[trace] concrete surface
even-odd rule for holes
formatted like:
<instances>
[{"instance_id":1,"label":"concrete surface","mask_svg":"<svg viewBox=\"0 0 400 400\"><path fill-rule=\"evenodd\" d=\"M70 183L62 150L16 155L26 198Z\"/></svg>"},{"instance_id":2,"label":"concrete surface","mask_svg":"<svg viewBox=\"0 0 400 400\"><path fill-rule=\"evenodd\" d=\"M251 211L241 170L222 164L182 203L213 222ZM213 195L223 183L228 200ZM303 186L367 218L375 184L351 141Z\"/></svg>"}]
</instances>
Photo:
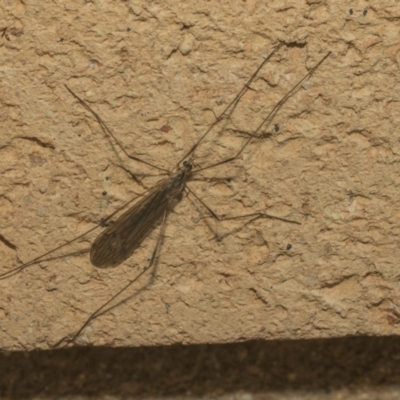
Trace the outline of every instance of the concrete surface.
<instances>
[{"instance_id":1,"label":"concrete surface","mask_svg":"<svg viewBox=\"0 0 400 400\"><path fill-rule=\"evenodd\" d=\"M147 273L121 297L127 301L90 322L74 343L115 346L224 343L255 339L303 339L363 335L396 335L400 332L399 261L399 121L400 5L394 2L272 1L265 5L250 0L246 2L153 1L111 2L2 2L0 62L0 238L1 274L25 263L84 232L160 179L156 171L128 159L112 144L93 117L66 91L65 83L97 111L129 153L170 170L227 105L265 57L280 41L285 44L261 72L234 112L200 147L194 160L196 166L207 166L235 153L245 140L238 130L252 133L276 102L330 50L332 55L284 106L264 131L272 135L251 144L237 161L205 172L188 186L220 215L239 215L261 210L302 223L297 225L275 220L259 220L250 224L231 220L217 225L191 195L185 196L169 216L153 284ZM147 266L157 239L157 227L132 257L117 268L102 270L92 267L86 252L99 230L11 277L0 280L0 348L7 350L45 349L66 344L92 313ZM142 179L142 186L132 179L132 174ZM223 240L215 241L215 231Z\"/></svg>"}]
</instances>

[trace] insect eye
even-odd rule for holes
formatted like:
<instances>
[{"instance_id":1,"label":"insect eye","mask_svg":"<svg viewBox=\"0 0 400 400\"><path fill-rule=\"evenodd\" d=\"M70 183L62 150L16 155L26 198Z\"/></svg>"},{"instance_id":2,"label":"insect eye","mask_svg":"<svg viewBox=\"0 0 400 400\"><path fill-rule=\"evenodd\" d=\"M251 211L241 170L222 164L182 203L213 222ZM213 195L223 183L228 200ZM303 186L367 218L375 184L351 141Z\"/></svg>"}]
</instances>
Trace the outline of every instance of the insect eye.
<instances>
[{"instance_id":1,"label":"insect eye","mask_svg":"<svg viewBox=\"0 0 400 400\"><path fill-rule=\"evenodd\" d=\"M183 168L184 166L186 170L189 171L192 169L192 165L191 162L187 161L184 161L183 164Z\"/></svg>"}]
</instances>

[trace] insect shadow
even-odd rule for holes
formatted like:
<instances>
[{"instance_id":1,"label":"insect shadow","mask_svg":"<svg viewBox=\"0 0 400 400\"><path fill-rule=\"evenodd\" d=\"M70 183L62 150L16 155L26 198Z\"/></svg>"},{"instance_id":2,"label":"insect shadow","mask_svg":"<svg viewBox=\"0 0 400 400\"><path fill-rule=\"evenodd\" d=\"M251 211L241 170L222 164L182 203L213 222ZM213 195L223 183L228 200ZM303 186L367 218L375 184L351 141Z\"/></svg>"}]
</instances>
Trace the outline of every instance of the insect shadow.
<instances>
[{"instance_id":1,"label":"insect shadow","mask_svg":"<svg viewBox=\"0 0 400 400\"><path fill-rule=\"evenodd\" d=\"M116 267L129 258L154 228L161 222L161 227L158 234L155 246L147 266L98 309L92 313L75 333L61 339L54 346L67 345L74 342L90 322L126 301L141 292L144 288L137 290L135 294L115 302L124 292L146 272L154 266L150 284L154 278L156 264L160 253L168 214L185 194L206 211L207 215L217 222L232 220L245 220L244 226L262 218L267 218L295 224L301 224L299 222L272 215L261 211L235 216L222 216L212 210L187 184L196 174L233 161L239 158L248 145L254 140L268 137L272 133L266 133L266 128L289 97L293 95L301 86L317 69L332 52L327 53L313 68L284 95L252 133L240 132L245 138L242 145L234 155L203 167L195 166L195 153L198 147L221 121L230 117L245 93L250 89L252 83L262 68L283 45L282 42L265 58L236 96L190 149L184 155L179 161L174 172L160 167L128 153L97 113L65 84L65 86L72 96L88 111L95 117L105 134L111 138L127 157L169 176L161 180L153 187L133 199L114 212L103 219L101 223L73 239L39 256L0 275L0 280L5 279L24 270L38 263L72 255L81 254L89 250L80 251L60 256L54 255L57 251L82 238L101 226L106 227L102 233L95 239L90 249L90 261L95 267L102 268ZM112 218L124 210L127 210L112 223ZM274 125L274 132L279 133L279 125ZM133 206L127 207L136 202Z\"/></svg>"}]
</instances>

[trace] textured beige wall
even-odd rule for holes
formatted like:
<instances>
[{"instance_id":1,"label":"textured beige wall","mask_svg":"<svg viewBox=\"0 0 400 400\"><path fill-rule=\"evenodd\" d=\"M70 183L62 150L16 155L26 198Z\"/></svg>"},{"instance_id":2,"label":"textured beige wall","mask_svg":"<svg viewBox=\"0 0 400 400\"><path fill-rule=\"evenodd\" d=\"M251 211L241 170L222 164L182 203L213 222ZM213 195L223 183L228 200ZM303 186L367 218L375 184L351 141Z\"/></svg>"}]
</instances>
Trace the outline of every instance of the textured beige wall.
<instances>
[{"instance_id":1,"label":"textured beige wall","mask_svg":"<svg viewBox=\"0 0 400 400\"><path fill-rule=\"evenodd\" d=\"M253 131L283 94L331 49L332 55L279 112L273 123L279 124L281 132L249 146L237 162L204 173L210 180L190 182L190 186L214 211L231 216L261 210L301 222L297 225L264 219L243 227L242 223L204 221L205 211L185 197L170 216L154 282L149 286L150 273L128 291L128 301L90 323L76 342L80 344L137 345L231 342L249 339L310 338L363 334L384 335L400 333L395 313L400 304L398 259L400 255L399 144L397 128L399 120L400 6L393 1L374 2L300 1L245 2L159 1L137 1L2 2L0 62L0 239L1 273L28 261L87 230L143 190L129 175L155 173L117 152L94 119L63 87L67 84L97 111L130 153L170 170L230 101L268 53L281 41L286 44L263 70L219 135L211 135L194 160L200 167L217 161L238 149L244 140L228 128ZM72 257L69 253L88 248L100 229L81 242L63 249L66 256L42 262L0 282L1 349L47 348L78 330L87 317L145 267L152 253L159 230L155 230L133 257L119 267L102 271L91 266L87 253ZM160 177L144 177L143 184L151 187ZM225 239L217 242L210 227Z\"/></svg>"}]
</instances>

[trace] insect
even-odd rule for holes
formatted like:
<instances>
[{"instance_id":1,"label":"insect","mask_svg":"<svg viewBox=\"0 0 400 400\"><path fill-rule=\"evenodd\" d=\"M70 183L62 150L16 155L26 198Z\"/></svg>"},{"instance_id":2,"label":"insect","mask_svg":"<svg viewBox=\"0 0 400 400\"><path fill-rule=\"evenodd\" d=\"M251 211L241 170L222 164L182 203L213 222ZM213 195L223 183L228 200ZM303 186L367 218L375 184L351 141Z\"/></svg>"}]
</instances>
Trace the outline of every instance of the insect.
<instances>
[{"instance_id":1,"label":"insect","mask_svg":"<svg viewBox=\"0 0 400 400\"><path fill-rule=\"evenodd\" d=\"M125 301L124 299L110 306L117 298L155 264L160 251L168 214L184 194L191 196L215 221L238 220L245 219L248 224L258 219L265 218L280 220L285 222L299 224L298 222L261 212L256 212L230 217L220 216L211 209L186 183L198 173L234 161L239 158L248 145L254 140L269 136L263 131L289 97L293 95L301 86L311 76L330 54L328 53L274 106L270 112L252 133L243 133L246 137L242 145L234 155L212 164L201 167L196 166L195 155L197 149L210 133L222 120L230 117L241 99L250 88L252 83L261 69L284 44L279 44L262 62L236 96L199 139L180 160L174 172L168 171L127 153L111 131L95 111L90 108L86 103L67 86L66 88L97 120L104 132L109 135L128 157L164 173L168 173L169 177L161 180L152 188L143 193L140 200L128 209L112 223L109 223L114 216L133 202L133 200L104 219L101 225L108 227L96 238L90 249L90 260L95 267L102 268L116 267L129 258L154 228L161 221L161 226L154 249L147 265L134 279L129 281L122 289L88 317L86 321L77 332L70 337L61 339L56 345L74 342L89 322ZM0 279L4 279L22 271L44 260L60 249L80 239L98 227L98 225L83 234L39 256L28 262L0 275ZM275 124L274 129L275 133L279 132L279 126Z\"/></svg>"}]
</instances>

